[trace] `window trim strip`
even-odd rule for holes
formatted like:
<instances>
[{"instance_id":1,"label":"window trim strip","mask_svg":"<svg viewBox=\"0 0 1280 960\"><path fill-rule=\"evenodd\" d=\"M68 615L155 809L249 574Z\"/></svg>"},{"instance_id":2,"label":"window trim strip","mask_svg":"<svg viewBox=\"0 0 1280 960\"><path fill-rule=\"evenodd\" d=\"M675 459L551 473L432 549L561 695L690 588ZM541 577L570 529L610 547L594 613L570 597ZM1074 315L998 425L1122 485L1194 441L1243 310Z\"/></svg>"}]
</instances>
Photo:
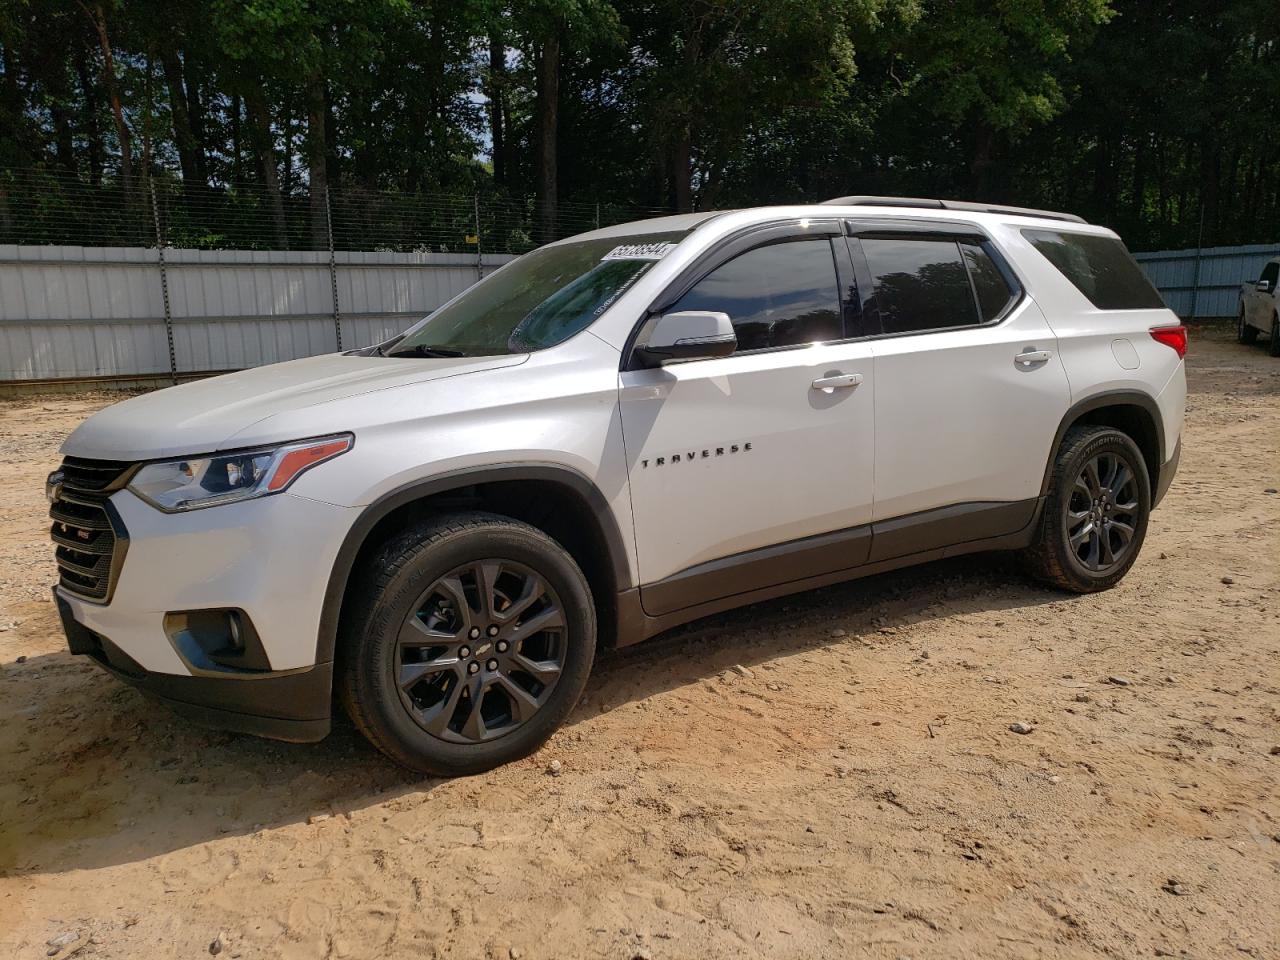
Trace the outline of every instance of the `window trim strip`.
<instances>
[{"instance_id":1,"label":"window trim strip","mask_svg":"<svg viewBox=\"0 0 1280 960\"><path fill-rule=\"evenodd\" d=\"M896 218L892 221L862 219L845 221L847 235L855 242L849 244L850 252L871 284L864 305L869 301L873 304L876 332L860 339L875 340L994 328L1006 322L1028 298L1026 288L1006 258L988 234L975 224L957 224L951 221L943 223L934 221L905 221L901 228ZM874 278L860 241L864 237L870 239L896 239L906 241L954 241L957 245L957 252L965 266L978 324L941 327L918 330L885 332L874 288ZM959 243L966 239L977 242L991 259L1011 289L1011 297L999 315L990 321L983 321L975 286Z\"/></svg>"},{"instance_id":2,"label":"window trim strip","mask_svg":"<svg viewBox=\"0 0 1280 960\"><path fill-rule=\"evenodd\" d=\"M716 269L738 256L757 248L798 239L827 239L830 249L830 241L843 235L844 227L838 218L825 219L793 218L788 220L772 221L748 226L722 239L700 254L680 271L654 299L633 326L622 351L619 368L621 372L643 369L636 361L635 348L641 333L651 318L672 306L695 285ZM732 356L763 353L809 346L813 344L797 344L735 352ZM851 338L818 342L819 343L839 343ZM837 268L837 297L840 298L839 273ZM843 331L842 311L840 317Z\"/></svg>"}]
</instances>

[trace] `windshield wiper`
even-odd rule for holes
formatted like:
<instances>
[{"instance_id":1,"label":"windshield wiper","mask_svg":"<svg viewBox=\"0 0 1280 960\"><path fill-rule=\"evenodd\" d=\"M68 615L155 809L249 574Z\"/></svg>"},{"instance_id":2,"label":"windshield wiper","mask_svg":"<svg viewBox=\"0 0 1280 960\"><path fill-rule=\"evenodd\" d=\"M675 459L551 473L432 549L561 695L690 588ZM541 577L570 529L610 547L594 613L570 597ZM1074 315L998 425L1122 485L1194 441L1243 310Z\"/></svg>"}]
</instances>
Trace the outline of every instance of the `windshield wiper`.
<instances>
[{"instance_id":1,"label":"windshield wiper","mask_svg":"<svg viewBox=\"0 0 1280 960\"><path fill-rule=\"evenodd\" d=\"M378 345L374 349L375 356L385 357L389 356L392 349L398 344L405 339L406 334L401 333L390 340Z\"/></svg>"},{"instance_id":2,"label":"windshield wiper","mask_svg":"<svg viewBox=\"0 0 1280 960\"><path fill-rule=\"evenodd\" d=\"M385 355L390 357L403 356L408 356L438 358L457 358L462 357L466 355L461 351L421 344L417 344L409 347L391 350Z\"/></svg>"}]
</instances>

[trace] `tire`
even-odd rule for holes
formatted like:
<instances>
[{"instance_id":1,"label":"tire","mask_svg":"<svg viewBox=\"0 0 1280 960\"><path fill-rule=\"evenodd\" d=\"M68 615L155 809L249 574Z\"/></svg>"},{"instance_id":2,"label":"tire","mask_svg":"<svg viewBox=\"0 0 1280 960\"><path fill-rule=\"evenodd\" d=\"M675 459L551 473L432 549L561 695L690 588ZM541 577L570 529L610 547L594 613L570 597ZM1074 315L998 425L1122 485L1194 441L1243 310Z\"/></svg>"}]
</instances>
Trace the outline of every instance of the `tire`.
<instances>
[{"instance_id":1,"label":"tire","mask_svg":"<svg viewBox=\"0 0 1280 960\"><path fill-rule=\"evenodd\" d=\"M1280 357L1280 315L1273 316L1268 347L1268 352L1271 357Z\"/></svg>"},{"instance_id":2,"label":"tire","mask_svg":"<svg viewBox=\"0 0 1280 960\"><path fill-rule=\"evenodd\" d=\"M1247 323L1245 312L1242 307L1238 320L1237 340L1239 344L1248 345L1255 343L1258 337L1258 330Z\"/></svg>"},{"instance_id":3,"label":"tire","mask_svg":"<svg viewBox=\"0 0 1280 960\"><path fill-rule=\"evenodd\" d=\"M392 538L373 555L351 587L357 604L344 620L339 642L339 697L358 729L382 752L401 765L425 774L452 776L476 774L531 754L563 723L579 699L592 668L598 628L590 588L578 565L563 547L535 527L500 515L466 512L438 516L412 526Z\"/></svg>"},{"instance_id":4,"label":"tire","mask_svg":"<svg viewBox=\"0 0 1280 960\"><path fill-rule=\"evenodd\" d=\"M1134 563L1145 538L1151 506L1150 478L1142 452L1128 435L1111 427L1084 425L1067 430L1055 458L1048 493L1035 539L1025 554L1033 574L1045 584L1075 593L1089 593L1108 589L1120 581ZM1110 473L1112 466L1123 465L1128 474ZM1097 469L1091 474L1087 472L1092 464ZM1096 517L1105 522L1094 525ZM1126 540L1123 528L1130 531Z\"/></svg>"}]
</instances>

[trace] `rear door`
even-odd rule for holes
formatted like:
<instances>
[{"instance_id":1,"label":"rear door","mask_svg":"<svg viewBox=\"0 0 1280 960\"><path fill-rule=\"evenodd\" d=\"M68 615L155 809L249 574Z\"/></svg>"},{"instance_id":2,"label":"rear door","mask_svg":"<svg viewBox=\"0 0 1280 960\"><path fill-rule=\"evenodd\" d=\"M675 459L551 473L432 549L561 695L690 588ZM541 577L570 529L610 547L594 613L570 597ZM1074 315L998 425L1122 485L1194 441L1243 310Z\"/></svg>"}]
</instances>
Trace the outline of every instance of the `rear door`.
<instances>
[{"instance_id":1,"label":"rear door","mask_svg":"<svg viewBox=\"0 0 1280 960\"><path fill-rule=\"evenodd\" d=\"M850 223L850 244L866 279L868 323L879 328L876 341L875 482L873 561L959 542L1016 532L1029 522L1040 489L1051 444L1071 394L1052 330L1001 254L975 226L918 224L903 226L896 224Z\"/></svg>"},{"instance_id":2,"label":"rear door","mask_svg":"<svg viewBox=\"0 0 1280 960\"><path fill-rule=\"evenodd\" d=\"M870 343L856 338L856 317L844 316L858 301L851 291L852 269L838 223L814 221L773 227L737 240L738 245L685 281L660 311L719 310L731 316L739 342L737 352L728 357L671 364L659 369L625 369L621 374L620 406L629 471L643 606L652 616L787 581L858 565L867 557L873 488L873 367Z\"/></svg>"}]
</instances>

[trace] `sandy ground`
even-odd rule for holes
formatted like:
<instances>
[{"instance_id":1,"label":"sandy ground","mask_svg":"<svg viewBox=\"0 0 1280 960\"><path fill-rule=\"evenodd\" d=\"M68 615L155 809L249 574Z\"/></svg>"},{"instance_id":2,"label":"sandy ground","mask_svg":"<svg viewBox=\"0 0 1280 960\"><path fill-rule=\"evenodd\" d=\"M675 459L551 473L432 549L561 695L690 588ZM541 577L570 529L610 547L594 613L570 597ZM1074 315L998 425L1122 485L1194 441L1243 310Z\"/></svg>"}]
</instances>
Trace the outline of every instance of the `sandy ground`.
<instances>
[{"instance_id":1,"label":"sandy ground","mask_svg":"<svg viewBox=\"0 0 1280 960\"><path fill-rule=\"evenodd\" d=\"M1077 599L1036 588L1004 557L965 558L778 601L714 618L601 662L572 721L534 758L473 779L419 782L383 760L344 723L322 745L284 745L196 729L66 652L46 590L54 575L41 490L61 437L107 398L49 398L0 403L0 957L43 957L58 934L77 935L60 957L205 957L216 938L226 957L610 957L1280 957L1280 494L1280 361L1230 342L1226 330L1196 328L1189 365L1191 398L1182 468L1129 578L1108 594ZM1035 726L1028 736L1007 730L1015 720Z\"/></svg>"}]
</instances>

